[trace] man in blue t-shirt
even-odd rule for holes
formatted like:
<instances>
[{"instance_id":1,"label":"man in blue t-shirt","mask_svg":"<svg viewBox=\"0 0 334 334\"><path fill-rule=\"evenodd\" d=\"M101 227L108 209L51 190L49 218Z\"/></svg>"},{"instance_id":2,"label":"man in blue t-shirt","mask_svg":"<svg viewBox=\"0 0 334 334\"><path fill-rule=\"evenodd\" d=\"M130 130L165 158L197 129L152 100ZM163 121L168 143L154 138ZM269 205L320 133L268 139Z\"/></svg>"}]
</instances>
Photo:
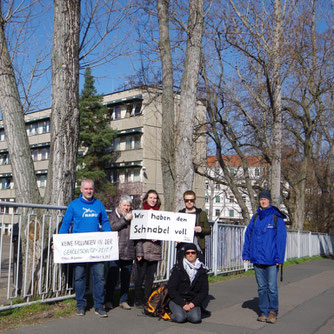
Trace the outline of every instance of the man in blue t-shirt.
<instances>
[{"instance_id":1,"label":"man in blue t-shirt","mask_svg":"<svg viewBox=\"0 0 334 334\"><path fill-rule=\"evenodd\" d=\"M100 200L93 198L94 192L94 182L90 179L84 179L81 184L81 194L78 199L74 200L69 204L63 219L59 234L69 233L71 227L73 226L72 231L74 233L98 232L102 230L105 231L111 231L108 217L105 209ZM103 306L104 302L104 262L89 263L93 276L93 294L95 313L102 317L107 317L107 314ZM74 276L77 306L77 315L83 316L85 314L85 310L87 303L85 296L86 290L86 271L87 263L79 263L74 265Z\"/></svg>"}]
</instances>

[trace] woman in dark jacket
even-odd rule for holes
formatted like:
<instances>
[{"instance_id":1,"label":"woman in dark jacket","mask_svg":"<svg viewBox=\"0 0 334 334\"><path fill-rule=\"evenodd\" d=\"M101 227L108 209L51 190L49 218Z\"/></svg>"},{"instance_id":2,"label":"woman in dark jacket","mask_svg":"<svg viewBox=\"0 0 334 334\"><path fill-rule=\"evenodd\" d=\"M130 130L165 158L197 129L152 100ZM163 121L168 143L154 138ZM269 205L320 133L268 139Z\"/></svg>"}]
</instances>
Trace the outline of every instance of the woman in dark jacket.
<instances>
[{"instance_id":1,"label":"woman in dark jacket","mask_svg":"<svg viewBox=\"0 0 334 334\"><path fill-rule=\"evenodd\" d=\"M184 322L187 320L193 323L197 323L201 322L201 305L208 294L208 280L207 271L197 257L197 247L193 244L186 244L185 247L183 261L176 264L173 269L171 276L168 282L168 292L171 299L169 306L172 313L171 317L173 321L180 323Z\"/></svg>"},{"instance_id":2,"label":"woman in dark jacket","mask_svg":"<svg viewBox=\"0 0 334 334\"><path fill-rule=\"evenodd\" d=\"M156 273L158 263L161 259L161 241L157 240L139 240L136 244L136 261L137 273L135 283L135 306L142 308L148 299L151 293L154 277L155 271ZM158 193L154 190L149 190L145 195L143 199L143 210L159 210L161 204ZM145 279L144 301L141 294L142 285Z\"/></svg>"},{"instance_id":3,"label":"woman in dark jacket","mask_svg":"<svg viewBox=\"0 0 334 334\"><path fill-rule=\"evenodd\" d=\"M130 196L122 195L120 198L119 205L110 215L110 224L112 231L118 231L119 245L119 261L109 261L109 269L106 282L106 301L105 306L109 309L113 307L113 296L114 290L117 285L119 278L119 270L121 275L120 307L126 310L130 310L131 308L128 303L128 298L130 279L134 258L135 260L135 248L134 241L130 239L130 225L132 217L131 208L132 200Z\"/></svg>"}]
</instances>

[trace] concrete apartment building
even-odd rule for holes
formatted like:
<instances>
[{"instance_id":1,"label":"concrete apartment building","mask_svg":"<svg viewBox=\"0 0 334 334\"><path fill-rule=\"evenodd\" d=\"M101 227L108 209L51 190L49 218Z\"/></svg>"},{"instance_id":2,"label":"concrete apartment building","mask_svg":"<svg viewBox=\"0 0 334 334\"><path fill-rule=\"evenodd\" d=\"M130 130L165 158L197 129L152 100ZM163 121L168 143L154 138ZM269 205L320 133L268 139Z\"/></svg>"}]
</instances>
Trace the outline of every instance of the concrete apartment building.
<instances>
[{"instance_id":1,"label":"concrete apartment building","mask_svg":"<svg viewBox=\"0 0 334 334\"><path fill-rule=\"evenodd\" d=\"M228 186L206 179L206 185L205 208L210 220L220 222L237 224L241 222L242 220L241 210L231 190ZM265 178L267 165L261 156L247 156L248 172L251 178L253 185L259 185L263 186L266 181ZM241 160L239 156L223 156L224 161L228 165L230 172L238 183L244 183L243 178L243 172L241 166ZM224 174L217 160L216 156L207 156L207 170L209 175L223 179L224 179ZM246 190L242 196L248 208L249 212L252 212L251 206L248 194Z\"/></svg>"},{"instance_id":2,"label":"concrete apartment building","mask_svg":"<svg viewBox=\"0 0 334 334\"><path fill-rule=\"evenodd\" d=\"M111 181L118 186L120 192L139 197L143 195L148 189L156 189L163 199L163 193L160 154L161 142L164 138L161 138L161 91L150 88L136 88L110 94L104 96L104 102L110 110L110 126L119 132L113 144L113 149L116 159L111 164L107 171ZM27 132L41 195L43 195L46 184L50 144L50 109L46 109L25 115ZM5 132L1 120L0 125L0 201L15 201L15 186L13 182ZM205 179L196 175L194 184L194 188L199 198L199 206L204 205L205 187ZM205 137L198 138L194 156L198 161L206 159L206 142ZM205 107L199 102L198 107L198 119L205 119ZM177 95L175 101L177 108L178 102Z\"/></svg>"}]
</instances>

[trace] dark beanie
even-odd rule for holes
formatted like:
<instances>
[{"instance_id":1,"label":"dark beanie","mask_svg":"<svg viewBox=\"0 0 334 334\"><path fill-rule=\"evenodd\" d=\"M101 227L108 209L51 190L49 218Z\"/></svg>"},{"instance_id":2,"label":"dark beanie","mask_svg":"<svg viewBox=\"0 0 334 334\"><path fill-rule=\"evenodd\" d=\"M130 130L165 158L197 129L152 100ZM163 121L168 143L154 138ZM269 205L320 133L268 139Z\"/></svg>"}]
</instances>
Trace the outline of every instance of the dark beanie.
<instances>
[{"instance_id":1,"label":"dark beanie","mask_svg":"<svg viewBox=\"0 0 334 334\"><path fill-rule=\"evenodd\" d=\"M185 255L186 251L191 250L195 250L197 254L197 248L195 244L191 243L187 243L184 247L184 253Z\"/></svg>"},{"instance_id":2,"label":"dark beanie","mask_svg":"<svg viewBox=\"0 0 334 334\"><path fill-rule=\"evenodd\" d=\"M259 193L258 197L259 201L261 198L264 198L268 199L271 203L272 198L271 200L271 194L269 190L263 190Z\"/></svg>"}]
</instances>

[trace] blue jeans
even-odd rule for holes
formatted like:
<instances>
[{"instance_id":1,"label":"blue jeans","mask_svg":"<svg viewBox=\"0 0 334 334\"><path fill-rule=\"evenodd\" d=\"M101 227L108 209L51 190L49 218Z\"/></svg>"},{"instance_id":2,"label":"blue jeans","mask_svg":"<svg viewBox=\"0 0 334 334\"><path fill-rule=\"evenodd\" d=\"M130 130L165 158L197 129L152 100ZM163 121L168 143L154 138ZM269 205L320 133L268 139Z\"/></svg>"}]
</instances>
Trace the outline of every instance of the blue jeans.
<instances>
[{"instance_id":1,"label":"blue jeans","mask_svg":"<svg viewBox=\"0 0 334 334\"><path fill-rule=\"evenodd\" d=\"M120 277L121 277L120 301L120 303L128 301L128 298L130 282L131 272L132 272L133 260L123 260L121 259L117 261L109 261L109 267L106 284L106 302L113 302L113 296L114 290L118 283L119 279L119 271L121 271Z\"/></svg>"},{"instance_id":2,"label":"blue jeans","mask_svg":"<svg viewBox=\"0 0 334 334\"><path fill-rule=\"evenodd\" d=\"M174 322L181 323L185 322L187 320L193 323L197 323L201 322L201 310L199 306L196 306L188 312L184 310L181 306L172 301L169 302L169 307L172 313L171 318Z\"/></svg>"},{"instance_id":3,"label":"blue jeans","mask_svg":"<svg viewBox=\"0 0 334 334\"><path fill-rule=\"evenodd\" d=\"M262 265L254 264L255 275L258 286L259 306L262 315L268 316L269 312L273 311L278 314L278 298L277 275L279 266L273 265Z\"/></svg>"},{"instance_id":4,"label":"blue jeans","mask_svg":"<svg viewBox=\"0 0 334 334\"><path fill-rule=\"evenodd\" d=\"M92 272L93 280L93 293L94 307L96 310L102 308L104 303L104 262L93 263L89 264ZM86 289L86 274L87 264L85 263L74 264L74 274L75 282L74 280L76 294L77 308L86 308L87 302L85 297Z\"/></svg>"}]
</instances>

